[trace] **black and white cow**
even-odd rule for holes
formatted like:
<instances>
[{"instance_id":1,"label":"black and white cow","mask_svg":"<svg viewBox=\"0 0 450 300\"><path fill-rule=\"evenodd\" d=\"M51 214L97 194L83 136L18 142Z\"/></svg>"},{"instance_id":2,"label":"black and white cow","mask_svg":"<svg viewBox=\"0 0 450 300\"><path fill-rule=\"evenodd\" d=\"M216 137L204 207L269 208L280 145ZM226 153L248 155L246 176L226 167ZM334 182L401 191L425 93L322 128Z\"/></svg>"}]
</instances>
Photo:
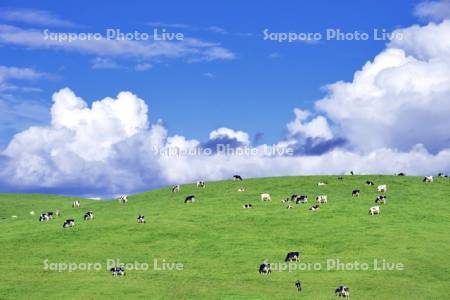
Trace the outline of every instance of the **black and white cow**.
<instances>
[{"instance_id":1,"label":"black and white cow","mask_svg":"<svg viewBox=\"0 0 450 300\"><path fill-rule=\"evenodd\" d=\"M356 189L352 191L352 197L359 197L361 192L360 191L359 189Z\"/></svg>"},{"instance_id":2,"label":"black and white cow","mask_svg":"<svg viewBox=\"0 0 450 300\"><path fill-rule=\"evenodd\" d=\"M262 274L267 275L271 273L271 268L269 263L265 262L264 262L260 265L259 269L259 273Z\"/></svg>"},{"instance_id":3,"label":"black and white cow","mask_svg":"<svg viewBox=\"0 0 450 300\"><path fill-rule=\"evenodd\" d=\"M180 192L180 185L174 185L172 188L172 192Z\"/></svg>"},{"instance_id":4,"label":"black and white cow","mask_svg":"<svg viewBox=\"0 0 450 300\"><path fill-rule=\"evenodd\" d=\"M243 181L242 180L244 179L239 175L233 175L233 180Z\"/></svg>"},{"instance_id":5,"label":"black and white cow","mask_svg":"<svg viewBox=\"0 0 450 300\"><path fill-rule=\"evenodd\" d=\"M374 182L373 181L367 180L366 183L368 186L374 186Z\"/></svg>"},{"instance_id":6,"label":"black and white cow","mask_svg":"<svg viewBox=\"0 0 450 300\"><path fill-rule=\"evenodd\" d=\"M385 204L386 202L386 198L388 198L384 195L378 195L376 198L375 203L380 204Z\"/></svg>"},{"instance_id":7,"label":"black and white cow","mask_svg":"<svg viewBox=\"0 0 450 300\"><path fill-rule=\"evenodd\" d=\"M300 259L300 253L298 252L288 252L286 258L285 257L285 262L299 261Z\"/></svg>"},{"instance_id":8,"label":"black and white cow","mask_svg":"<svg viewBox=\"0 0 450 300\"><path fill-rule=\"evenodd\" d=\"M92 211L89 211L85 213L83 218L84 218L85 221L90 220L92 220L94 217L94 215Z\"/></svg>"},{"instance_id":9,"label":"black and white cow","mask_svg":"<svg viewBox=\"0 0 450 300\"><path fill-rule=\"evenodd\" d=\"M433 176L425 176L422 181L426 183L432 183L434 181Z\"/></svg>"},{"instance_id":10,"label":"black and white cow","mask_svg":"<svg viewBox=\"0 0 450 300\"><path fill-rule=\"evenodd\" d=\"M41 222L45 221L49 221L50 219L50 217L46 214L48 213L42 213L39 218L40 223Z\"/></svg>"},{"instance_id":11,"label":"black and white cow","mask_svg":"<svg viewBox=\"0 0 450 300\"><path fill-rule=\"evenodd\" d=\"M308 196L306 195L299 195L301 196L297 196L296 200L295 198L295 203L298 204L303 203L307 203L308 201Z\"/></svg>"},{"instance_id":12,"label":"black and white cow","mask_svg":"<svg viewBox=\"0 0 450 300\"><path fill-rule=\"evenodd\" d=\"M117 199L119 203L125 204L128 202L128 198L127 195L122 195L121 197L120 195Z\"/></svg>"},{"instance_id":13,"label":"black and white cow","mask_svg":"<svg viewBox=\"0 0 450 300\"><path fill-rule=\"evenodd\" d=\"M406 174L402 172L401 172L396 175L398 176L406 176Z\"/></svg>"},{"instance_id":14,"label":"black and white cow","mask_svg":"<svg viewBox=\"0 0 450 300\"><path fill-rule=\"evenodd\" d=\"M344 176L340 176L336 179L341 180L345 179L342 177Z\"/></svg>"},{"instance_id":15,"label":"black and white cow","mask_svg":"<svg viewBox=\"0 0 450 300\"><path fill-rule=\"evenodd\" d=\"M72 203L72 208L79 208L80 206L80 201L77 200Z\"/></svg>"},{"instance_id":16,"label":"black and white cow","mask_svg":"<svg viewBox=\"0 0 450 300\"><path fill-rule=\"evenodd\" d=\"M372 215L376 215L380 214L380 207L378 206L373 206L375 207L371 207L369 210L369 214Z\"/></svg>"},{"instance_id":17,"label":"black and white cow","mask_svg":"<svg viewBox=\"0 0 450 300\"><path fill-rule=\"evenodd\" d=\"M294 203L299 195L296 194L292 194L290 199L292 200L290 201L294 201Z\"/></svg>"},{"instance_id":18,"label":"black and white cow","mask_svg":"<svg viewBox=\"0 0 450 300\"><path fill-rule=\"evenodd\" d=\"M261 200L264 201L271 201L271 195L267 193L262 193L260 196Z\"/></svg>"},{"instance_id":19,"label":"black and white cow","mask_svg":"<svg viewBox=\"0 0 450 300\"><path fill-rule=\"evenodd\" d=\"M298 292L301 292L302 290L302 284L300 280L297 280L295 283L295 287L296 287Z\"/></svg>"},{"instance_id":20,"label":"black and white cow","mask_svg":"<svg viewBox=\"0 0 450 300\"><path fill-rule=\"evenodd\" d=\"M197 181L196 186L200 188L205 188L206 186L206 185L205 181Z\"/></svg>"},{"instance_id":21,"label":"black and white cow","mask_svg":"<svg viewBox=\"0 0 450 300\"><path fill-rule=\"evenodd\" d=\"M244 204L243 207L244 208L246 209L253 208L252 204L248 203L246 204Z\"/></svg>"},{"instance_id":22,"label":"black and white cow","mask_svg":"<svg viewBox=\"0 0 450 300\"><path fill-rule=\"evenodd\" d=\"M63 228L66 228L75 226L75 220L73 219L66 219L68 220L64 221L63 226Z\"/></svg>"},{"instance_id":23,"label":"black and white cow","mask_svg":"<svg viewBox=\"0 0 450 300\"><path fill-rule=\"evenodd\" d=\"M195 197L194 195L190 195L186 197L184 203L191 203L195 202Z\"/></svg>"},{"instance_id":24,"label":"black and white cow","mask_svg":"<svg viewBox=\"0 0 450 300\"><path fill-rule=\"evenodd\" d=\"M324 204L322 203L327 203L327 195L318 195L316 198L316 202L319 203Z\"/></svg>"},{"instance_id":25,"label":"black and white cow","mask_svg":"<svg viewBox=\"0 0 450 300\"><path fill-rule=\"evenodd\" d=\"M246 188L242 187L240 189L239 187L237 191L240 192L245 192L246 190Z\"/></svg>"},{"instance_id":26,"label":"black and white cow","mask_svg":"<svg viewBox=\"0 0 450 300\"><path fill-rule=\"evenodd\" d=\"M113 276L124 276L126 275L125 268L122 266L118 266L120 267L114 267L110 269L110 273L111 272Z\"/></svg>"},{"instance_id":27,"label":"black and white cow","mask_svg":"<svg viewBox=\"0 0 450 300\"><path fill-rule=\"evenodd\" d=\"M139 224L143 224L145 223L145 219L144 215L139 215L137 218L137 223Z\"/></svg>"},{"instance_id":28,"label":"black and white cow","mask_svg":"<svg viewBox=\"0 0 450 300\"><path fill-rule=\"evenodd\" d=\"M336 296L347 298L349 298L350 295L349 288L345 286L339 286L335 291Z\"/></svg>"},{"instance_id":29,"label":"black and white cow","mask_svg":"<svg viewBox=\"0 0 450 300\"><path fill-rule=\"evenodd\" d=\"M349 171L350 175L354 175L355 174L354 171L350 171L350 173Z\"/></svg>"},{"instance_id":30,"label":"black and white cow","mask_svg":"<svg viewBox=\"0 0 450 300\"><path fill-rule=\"evenodd\" d=\"M320 210L320 206L317 204L313 205L313 206L308 209L312 211L316 211Z\"/></svg>"}]
</instances>

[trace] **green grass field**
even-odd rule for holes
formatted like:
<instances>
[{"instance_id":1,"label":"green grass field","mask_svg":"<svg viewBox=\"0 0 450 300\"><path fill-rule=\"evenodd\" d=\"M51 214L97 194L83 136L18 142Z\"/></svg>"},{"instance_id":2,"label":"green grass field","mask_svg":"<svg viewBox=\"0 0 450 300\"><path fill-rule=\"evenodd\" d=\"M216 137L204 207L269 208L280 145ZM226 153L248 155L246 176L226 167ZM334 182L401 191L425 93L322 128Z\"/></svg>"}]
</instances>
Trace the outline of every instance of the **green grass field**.
<instances>
[{"instance_id":1,"label":"green grass field","mask_svg":"<svg viewBox=\"0 0 450 300\"><path fill-rule=\"evenodd\" d=\"M370 176L347 176L341 181L335 176L310 176L249 179L242 182L226 181L207 183L206 189L199 189L193 185L182 185L180 193L173 193L167 188L129 196L129 203L123 206L116 201L100 201L81 199L81 209L71 209L72 197L23 194L0 194L0 299L97 299L101 298L188 299L335 299L334 289L341 284L349 286L352 299L449 299L450 249L450 178L437 178L434 183L426 184L418 177ZM288 251L301 251L301 268L321 263L321 269L274 272L267 276L258 274L258 265L266 259L272 263L282 263ZM149 270L128 270L125 277L114 277L106 269L107 259L118 259L124 263L148 263ZM388 203L381 206L381 215L369 217L368 208L375 205L376 188L364 185L368 178L379 184L388 184ZM101 270L62 272L44 269L44 260L50 263L101 263ZM327 259L338 259L344 263L367 263L370 270L327 270ZM309 202L289 210L280 201L293 193L309 195ZM404 264L404 270L373 270L373 260ZM183 270L154 270L154 259L171 263L182 263ZM60 209L63 216L47 222L38 222L39 213ZM317 213L308 210L318 194L327 194L328 200ZM63 229L62 222L68 218L76 218L76 227ZM88 209L95 213L95 220L85 222L81 218ZM261 202L259 195L265 191L271 194L272 202ZM184 197L189 194L196 194L196 203L184 204ZM303 291L299 294L293 285L298 278L303 282ZM138 225L135 220L138 214L145 214L146 224ZM355 188L361 189L362 195L358 198L351 198L351 191ZM255 208L246 210L241 207L245 203L252 203ZM317 181L328 181L328 186L318 187ZM243 193L236 192L239 187L246 187L247 191Z\"/></svg>"}]
</instances>

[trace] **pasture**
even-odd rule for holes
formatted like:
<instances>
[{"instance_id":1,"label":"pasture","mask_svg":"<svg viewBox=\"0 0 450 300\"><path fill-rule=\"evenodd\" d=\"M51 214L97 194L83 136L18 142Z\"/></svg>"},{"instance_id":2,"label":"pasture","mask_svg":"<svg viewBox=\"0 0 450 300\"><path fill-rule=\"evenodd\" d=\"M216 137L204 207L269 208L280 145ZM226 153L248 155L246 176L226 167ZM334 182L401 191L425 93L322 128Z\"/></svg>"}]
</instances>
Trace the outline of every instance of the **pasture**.
<instances>
[{"instance_id":1,"label":"pasture","mask_svg":"<svg viewBox=\"0 0 450 300\"><path fill-rule=\"evenodd\" d=\"M0 299L57 299L61 298L78 299L118 298L167 299L335 299L334 291L340 284L350 287L352 299L448 299L450 236L450 178L438 178L432 183L422 183L422 177L368 176L345 176L341 181L335 176L282 177L206 182L206 188L197 188L195 184L181 185L180 193L172 193L170 187L128 196L129 203L121 204L117 201L99 201L49 195L17 194L0 194ZM260 275L257 269L265 259L271 264L282 263L288 251L300 251L302 270L272 270L271 275ZM113 277L106 267L108 259L118 259L123 263L148 263L148 270L127 270L126 276ZM70 272L44 269L46 259L48 263L101 263L101 270L77 270ZM381 205L381 215L369 216L368 209L374 205L377 184L387 184L387 203ZM351 270L327 269L327 260L338 260L343 263L368 263L369 270ZM295 193L308 195L308 204L290 204L295 207L288 210L281 200ZM45 222L38 222L39 213L61 209L61 217ZM404 270L374 270L374 258L382 268L382 262L403 264ZM319 205L321 210L313 212L308 210L315 202L315 196L325 194L329 203ZM76 226L62 229L63 220L75 218ZM83 213L93 211L96 217L92 220L83 222ZM302 281L303 291L299 294L293 285L298 278ZM184 197L195 194L195 203L184 204ZM272 201L261 201L260 193L270 193ZM137 224L136 216L145 215L146 224ZM360 189L362 194L358 198L351 195L353 189ZM71 208L73 200L80 200L81 208ZM242 209L244 203L252 203L253 209ZM373 180L376 186L366 186L366 180ZM176 264L183 266L181 270L172 269ZM239 187L246 187L246 192L237 192ZM323 186L316 186L319 181L328 183Z\"/></svg>"}]
</instances>

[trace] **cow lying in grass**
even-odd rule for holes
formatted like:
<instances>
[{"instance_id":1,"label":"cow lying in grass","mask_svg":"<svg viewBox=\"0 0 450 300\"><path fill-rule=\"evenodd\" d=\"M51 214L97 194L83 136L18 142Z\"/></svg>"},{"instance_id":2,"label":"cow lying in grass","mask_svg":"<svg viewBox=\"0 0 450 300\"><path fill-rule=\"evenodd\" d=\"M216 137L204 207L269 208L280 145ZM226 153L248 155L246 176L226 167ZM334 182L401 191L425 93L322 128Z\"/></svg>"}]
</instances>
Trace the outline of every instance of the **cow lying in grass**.
<instances>
[{"instance_id":1,"label":"cow lying in grass","mask_svg":"<svg viewBox=\"0 0 450 300\"><path fill-rule=\"evenodd\" d=\"M243 207L244 208L246 209L253 208L252 204L244 204Z\"/></svg>"},{"instance_id":2,"label":"cow lying in grass","mask_svg":"<svg viewBox=\"0 0 450 300\"><path fill-rule=\"evenodd\" d=\"M313 205L313 206L308 209L312 211L316 211L320 210L320 206L317 204L315 205Z\"/></svg>"},{"instance_id":3,"label":"cow lying in grass","mask_svg":"<svg viewBox=\"0 0 450 300\"><path fill-rule=\"evenodd\" d=\"M295 199L295 203L297 204L301 204L309 202L308 201L308 196L306 195L299 195L301 196L297 196Z\"/></svg>"},{"instance_id":4,"label":"cow lying in grass","mask_svg":"<svg viewBox=\"0 0 450 300\"><path fill-rule=\"evenodd\" d=\"M300 253L298 252L288 252L288 253L285 259L285 262L299 261L300 257Z\"/></svg>"},{"instance_id":5,"label":"cow lying in grass","mask_svg":"<svg viewBox=\"0 0 450 300\"><path fill-rule=\"evenodd\" d=\"M120 267L114 267L110 269L110 273L111 272L113 276L124 276L126 275L125 268L122 266L118 266Z\"/></svg>"},{"instance_id":6,"label":"cow lying in grass","mask_svg":"<svg viewBox=\"0 0 450 300\"><path fill-rule=\"evenodd\" d=\"M75 226L75 222L74 219L66 219L68 220L64 221L63 226L63 228L73 227Z\"/></svg>"},{"instance_id":7,"label":"cow lying in grass","mask_svg":"<svg viewBox=\"0 0 450 300\"><path fill-rule=\"evenodd\" d=\"M271 201L271 197L270 194L266 193L262 193L260 196L262 201Z\"/></svg>"},{"instance_id":8,"label":"cow lying in grass","mask_svg":"<svg viewBox=\"0 0 450 300\"><path fill-rule=\"evenodd\" d=\"M195 197L194 195L190 195L186 197L184 203L193 203L195 201Z\"/></svg>"}]
</instances>

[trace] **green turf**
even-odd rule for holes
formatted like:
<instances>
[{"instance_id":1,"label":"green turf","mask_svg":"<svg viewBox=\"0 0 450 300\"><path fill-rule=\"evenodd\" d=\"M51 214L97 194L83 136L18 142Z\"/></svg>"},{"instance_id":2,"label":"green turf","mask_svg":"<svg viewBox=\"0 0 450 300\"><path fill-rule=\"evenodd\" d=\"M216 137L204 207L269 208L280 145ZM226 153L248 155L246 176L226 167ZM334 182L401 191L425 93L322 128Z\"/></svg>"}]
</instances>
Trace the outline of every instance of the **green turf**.
<instances>
[{"instance_id":1,"label":"green turf","mask_svg":"<svg viewBox=\"0 0 450 300\"><path fill-rule=\"evenodd\" d=\"M193 185L182 185L180 193L172 193L167 188L130 196L128 204L122 205L115 201L98 201L81 199L81 209L71 209L72 198L59 196L16 194L0 194L0 299L97 299L102 298L185 299L335 299L334 289L341 284L349 285L352 299L449 299L450 241L449 237L450 195L450 179L439 178L430 184L422 183L420 177L366 176L345 176L341 182L336 176L247 179L242 182L225 181L208 183L206 189L198 189ZM321 270L274 271L270 276L259 275L258 266L265 259L272 263L283 261L287 251L301 251L303 267L307 264L321 263ZM118 259L125 263L139 262L149 264L149 270L128 270L126 277L113 277L106 269L106 259ZM365 179L371 179L377 184L388 184L388 203L382 206L380 216L368 216L368 208L375 204L376 189L365 185ZM50 263L101 263L102 270L63 272L44 270L45 259ZM369 264L369 271L326 270L326 259L336 259L348 263L356 261ZM309 195L309 203L287 210L280 200L294 193ZM377 271L372 268L374 259L404 264L404 271ZM183 270L153 270L154 259L183 264ZM317 194L327 194L329 202L316 213L308 210ZM40 212L61 210L62 217L41 224L37 219ZM65 218L76 218L75 228L63 229L62 224ZM95 220L84 222L81 217L86 210L94 210ZM184 195L196 194L196 203L183 204ZM271 193L272 202L260 202L259 195L264 192ZM299 278L303 283L303 293L297 293L293 284ZM146 224L136 225L137 214L145 214ZM351 198L351 191L358 187L362 193L359 198ZM252 203L255 208L246 210L241 207L245 203ZM317 181L328 181L328 186L318 187ZM238 193L237 188L246 186L247 192Z\"/></svg>"}]
</instances>

